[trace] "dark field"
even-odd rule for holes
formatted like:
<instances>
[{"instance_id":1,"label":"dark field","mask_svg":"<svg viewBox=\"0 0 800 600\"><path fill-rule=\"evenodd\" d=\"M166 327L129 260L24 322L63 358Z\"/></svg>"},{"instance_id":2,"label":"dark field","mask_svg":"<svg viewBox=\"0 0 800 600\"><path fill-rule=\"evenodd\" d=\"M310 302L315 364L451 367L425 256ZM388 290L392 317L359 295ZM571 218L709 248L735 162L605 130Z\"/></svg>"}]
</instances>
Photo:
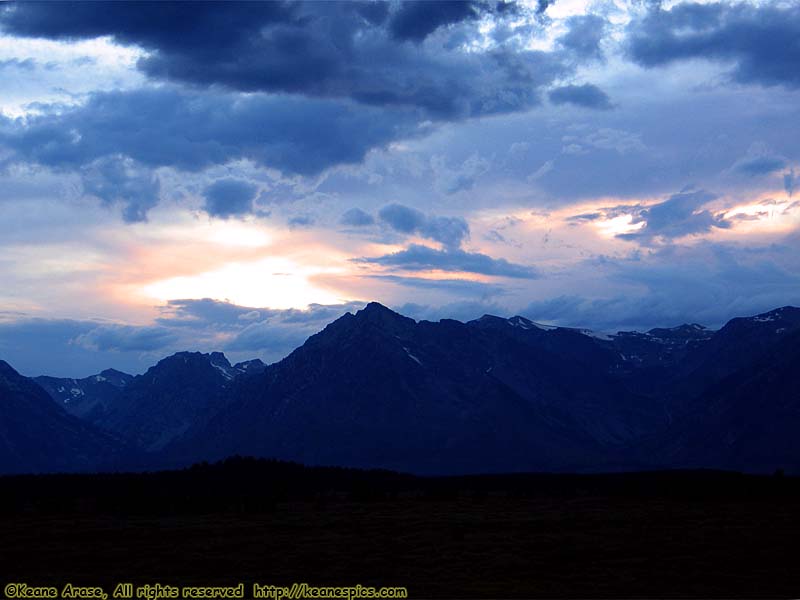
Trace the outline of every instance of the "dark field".
<instances>
[{"instance_id":1,"label":"dark field","mask_svg":"<svg viewBox=\"0 0 800 600\"><path fill-rule=\"evenodd\" d=\"M240 581L281 584L406 586L410 597L800 597L800 481L786 477L759 477L717 472L678 472L602 475L525 475L424 479L385 473L303 468L295 465L242 460L179 472L148 475L27 477L0 478L0 564L3 586L9 581L62 586L65 582L105 586L108 592L119 582L183 585L232 585Z\"/></svg>"}]
</instances>

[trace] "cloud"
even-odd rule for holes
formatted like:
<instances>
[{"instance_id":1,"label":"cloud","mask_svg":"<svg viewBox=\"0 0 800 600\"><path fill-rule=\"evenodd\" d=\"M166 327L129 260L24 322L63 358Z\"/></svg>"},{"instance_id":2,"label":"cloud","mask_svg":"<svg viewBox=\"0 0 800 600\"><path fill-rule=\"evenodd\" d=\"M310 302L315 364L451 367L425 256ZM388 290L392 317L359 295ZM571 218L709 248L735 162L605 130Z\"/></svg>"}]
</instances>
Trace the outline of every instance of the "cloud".
<instances>
[{"instance_id":1,"label":"cloud","mask_svg":"<svg viewBox=\"0 0 800 600\"><path fill-rule=\"evenodd\" d=\"M731 224L721 216L715 215L707 210L702 210L704 206L718 197L703 190L693 190L689 189L673 195L663 202L644 208L635 215L631 222L632 224L645 223L642 228L634 232L616 235L620 239L641 241L649 244L660 238L669 240L689 235L708 232L713 228L729 228Z\"/></svg>"},{"instance_id":2,"label":"cloud","mask_svg":"<svg viewBox=\"0 0 800 600\"><path fill-rule=\"evenodd\" d=\"M391 204L382 208L379 212L379 217L381 221L400 233L409 234L416 233L423 237L442 243L446 248L458 248L463 241L469 237L469 227L466 221L460 217L429 216L416 209L398 204Z\"/></svg>"},{"instance_id":3,"label":"cloud","mask_svg":"<svg viewBox=\"0 0 800 600\"><path fill-rule=\"evenodd\" d=\"M732 166L732 170L751 176L766 175L782 169L787 165L785 158L777 156L754 156L741 159Z\"/></svg>"},{"instance_id":4,"label":"cloud","mask_svg":"<svg viewBox=\"0 0 800 600\"><path fill-rule=\"evenodd\" d=\"M172 167L193 172L232 160L249 159L257 164L304 175L315 174L333 165L360 162L368 150L410 133L413 126L411 115L381 113L380 117L368 109L354 110L352 106L332 101L253 95L245 97L213 92L189 92L167 87L91 94L85 105L15 121L0 117L0 141L15 153L7 162L25 161L58 168L77 167L107 156L125 156L148 167Z\"/></svg>"},{"instance_id":5,"label":"cloud","mask_svg":"<svg viewBox=\"0 0 800 600\"><path fill-rule=\"evenodd\" d=\"M798 182L798 178L795 174L794 169L791 169L789 172L784 174L783 178L785 191L789 197L792 197L795 190Z\"/></svg>"},{"instance_id":6,"label":"cloud","mask_svg":"<svg viewBox=\"0 0 800 600\"><path fill-rule=\"evenodd\" d=\"M421 227L426 222L426 216L421 211L399 204L391 204L382 208L379 212L379 216L381 220L397 231L408 234L412 233Z\"/></svg>"},{"instance_id":7,"label":"cloud","mask_svg":"<svg viewBox=\"0 0 800 600\"><path fill-rule=\"evenodd\" d=\"M390 275L372 275L371 278L381 281L386 281L407 287L422 289L440 290L451 294L473 296L488 297L506 294L506 289L500 285L462 279L436 279Z\"/></svg>"},{"instance_id":8,"label":"cloud","mask_svg":"<svg viewBox=\"0 0 800 600\"><path fill-rule=\"evenodd\" d=\"M538 277L537 271L532 267L511 263L501 258L496 259L481 253L472 253L457 249L450 249L438 250L420 245L412 244L406 249L395 253L377 257L351 259L356 262L375 264L411 271L440 270L445 271L463 272L523 279L533 279Z\"/></svg>"},{"instance_id":9,"label":"cloud","mask_svg":"<svg viewBox=\"0 0 800 600\"><path fill-rule=\"evenodd\" d=\"M753 143L749 149L747 155L736 161L731 167L731 171L750 176L755 176L766 175L785 168L787 164L786 158L772 153L766 145L762 143Z\"/></svg>"},{"instance_id":10,"label":"cloud","mask_svg":"<svg viewBox=\"0 0 800 600\"><path fill-rule=\"evenodd\" d=\"M205 198L204 209L209 215L226 219L230 217L251 213L253 208L253 201L258 190L257 186L246 181L230 178L217 180L205 188L203 194Z\"/></svg>"},{"instance_id":11,"label":"cloud","mask_svg":"<svg viewBox=\"0 0 800 600\"><path fill-rule=\"evenodd\" d=\"M526 180L530 183L536 181L540 179L552 171L554 167L554 160L548 160L542 164L542 165L529 175L527 176Z\"/></svg>"},{"instance_id":12,"label":"cloud","mask_svg":"<svg viewBox=\"0 0 800 600\"><path fill-rule=\"evenodd\" d=\"M81 168L81 177L84 193L98 198L108 206L120 202L123 206L122 218L127 222L140 222L146 220L147 211L158 203L160 196L160 182L157 176L130 158L119 155L111 155L94 160Z\"/></svg>"},{"instance_id":13,"label":"cloud","mask_svg":"<svg viewBox=\"0 0 800 600\"><path fill-rule=\"evenodd\" d=\"M349 312L354 312L364 307L365 302L352 302L344 304L330 305L311 304L307 310L290 309L286 310L274 310L268 309L260 310L262 319L248 324L237 332L224 346L226 351L237 352L259 352L262 356L281 358L302 344L307 338L323 329L330 322Z\"/></svg>"},{"instance_id":14,"label":"cloud","mask_svg":"<svg viewBox=\"0 0 800 600\"><path fill-rule=\"evenodd\" d=\"M161 315L155 320L159 324L170 327L205 327L209 325L231 327L239 326L245 315L250 315L254 312L261 314L262 309L236 305L229 302L220 301L209 298L202 299L181 299L169 300L161 309Z\"/></svg>"},{"instance_id":15,"label":"cloud","mask_svg":"<svg viewBox=\"0 0 800 600\"><path fill-rule=\"evenodd\" d=\"M473 153L455 169L448 168L442 155L431 158L431 165L436 178L436 185L443 193L452 194L473 189L478 179L489 171L491 162L483 158L477 153Z\"/></svg>"},{"instance_id":16,"label":"cloud","mask_svg":"<svg viewBox=\"0 0 800 600\"><path fill-rule=\"evenodd\" d=\"M32 71L36 69L37 64L34 60L29 58L25 59L12 58L8 59L0 60L0 70L15 69L25 71Z\"/></svg>"},{"instance_id":17,"label":"cloud","mask_svg":"<svg viewBox=\"0 0 800 600\"><path fill-rule=\"evenodd\" d=\"M601 44L608 26L608 21L599 15L587 14L570 17L565 21L569 31L557 39L560 45L580 59L603 59Z\"/></svg>"},{"instance_id":18,"label":"cloud","mask_svg":"<svg viewBox=\"0 0 800 600\"><path fill-rule=\"evenodd\" d=\"M125 325L110 324L99 326L85 333L79 334L71 342L87 349L105 352L148 351L160 350L168 347L176 341L177 337L170 331L162 327L140 327Z\"/></svg>"},{"instance_id":19,"label":"cloud","mask_svg":"<svg viewBox=\"0 0 800 600\"><path fill-rule=\"evenodd\" d=\"M482 8L481 3L470 1L453 2L449 0L406 0L394 14L389 24L389 29L393 37L399 40L408 40L419 42L441 27L477 18Z\"/></svg>"},{"instance_id":20,"label":"cloud","mask_svg":"<svg viewBox=\"0 0 800 600\"><path fill-rule=\"evenodd\" d=\"M139 46L148 51L138 60L138 68L150 78L210 87L223 86L236 91L293 94L309 97L347 99L369 106L419 108L430 118L451 119L521 110L538 103L537 90L572 68L555 53L522 50L517 46L496 46L485 52L463 52L463 44L443 39L433 44L420 44L429 34L448 25L470 22L470 31L459 33L467 39L478 36L478 15L501 20L515 12L503 3L466 1L462 2L427 1L398 3L382 9L363 2L289 3L154 3L135 6L128 3L112 3L101 12L89 3L71 4L69 17L56 6L23 3L6 7L0 14L0 25L11 35L67 40L112 36L119 43Z\"/></svg>"},{"instance_id":21,"label":"cloud","mask_svg":"<svg viewBox=\"0 0 800 600\"><path fill-rule=\"evenodd\" d=\"M670 327L684 323L697 323L716 328L735 316L749 316L788 304L800 305L800 275L794 265L782 266L782 254L792 255L797 248L777 248L773 246L752 249L709 243L702 243L692 248L669 246L652 252L637 260L606 259L591 265L592 270L600 270L604 278L616 285L622 284L632 286L625 294L617 291L604 295L566 294L533 302L520 313L532 319L568 326L609 330L628 329L646 330L653 327Z\"/></svg>"},{"instance_id":22,"label":"cloud","mask_svg":"<svg viewBox=\"0 0 800 600\"><path fill-rule=\"evenodd\" d=\"M656 67L677 61L700 58L734 63L733 76L736 81L767 86L783 85L789 88L800 88L800 71L796 68L800 60L800 47L796 42L800 33L800 6L796 3L765 3L757 5L741 2L733 4L723 3L703 4L684 1L665 11L657 4L642 17L632 21L628 28L628 54L636 62L645 67Z\"/></svg>"},{"instance_id":23,"label":"cloud","mask_svg":"<svg viewBox=\"0 0 800 600\"><path fill-rule=\"evenodd\" d=\"M570 155L582 155L593 149L612 150L622 155L637 152L644 152L647 148L641 139L640 134L618 129L603 127L589 133L581 135L570 134L562 137L562 153Z\"/></svg>"},{"instance_id":24,"label":"cloud","mask_svg":"<svg viewBox=\"0 0 800 600\"><path fill-rule=\"evenodd\" d=\"M603 110L608 110L614 107L607 94L595 85L589 84L581 85L570 85L557 88L549 92L548 96L551 102L556 105L571 104L582 107Z\"/></svg>"},{"instance_id":25,"label":"cloud","mask_svg":"<svg viewBox=\"0 0 800 600\"><path fill-rule=\"evenodd\" d=\"M296 215L287 219L287 223L291 229L298 228L303 228L308 227L314 224L314 218L308 215Z\"/></svg>"},{"instance_id":26,"label":"cloud","mask_svg":"<svg viewBox=\"0 0 800 600\"><path fill-rule=\"evenodd\" d=\"M352 208L344 212L339 221L340 224L353 227L362 227L372 225L375 223L375 218L370 214L358 208Z\"/></svg>"},{"instance_id":27,"label":"cloud","mask_svg":"<svg viewBox=\"0 0 800 600\"><path fill-rule=\"evenodd\" d=\"M555 3L555 0L537 0L536 7L536 14L543 15L550 6Z\"/></svg>"},{"instance_id":28,"label":"cloud","mask_svg":"<svg viewBox=\"0 0 800 600\"><path fill-rule=\"evenodd\" d=\"M29 377L43 374L63 377L85 377L111 367L133 373L141 373L164 356L183 350L207 352L225 350L233 362L259 357L268 363L283 358L306 339L346 312L353 312L364 307L364 301L330 305L311 304L306 310L294 309L283 310L247 307L210 299L184 299L170 301L160 308L161 314L154 324L140 326L84 320L30 318L20 313L0 313L0 358L8 360ZM43 359L42 348L48 348Z\"/></svg>"},{"instance_id":29,"label":"cloud","mask_svg":"<svg viewBox=\"0 0 800 600\"><path fill-rule=\"evenodd\" d=\"M334 101L259 95L241 96L216 92L183 91L168 87L91 94L84 105L53 110L22 120L11 120L0 115L0 144L9 151L3 158L6 165L36 164L63 172L81 171L87 192L109 203L120 201L125 203L127 220L143 220L147 209L154 205L158 197L158 180L146 171L164 167L184 171L200 171L217 165L243 160L291 174L312 175L336 165L360 162L369 150L384 146L394 139L424 134L426 129L417 127L415 115L402 111L381 111ZM212 202L206 205L214 212L223 205Z\"/></svg>"}]
</instances>

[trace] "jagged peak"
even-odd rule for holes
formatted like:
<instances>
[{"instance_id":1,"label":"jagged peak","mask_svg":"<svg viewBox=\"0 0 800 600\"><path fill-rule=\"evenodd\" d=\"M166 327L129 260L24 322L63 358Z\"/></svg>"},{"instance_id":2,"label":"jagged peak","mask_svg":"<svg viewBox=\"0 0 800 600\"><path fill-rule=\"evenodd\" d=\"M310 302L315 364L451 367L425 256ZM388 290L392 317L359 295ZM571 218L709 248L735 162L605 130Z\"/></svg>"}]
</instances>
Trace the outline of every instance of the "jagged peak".
<instances>
[{"instance_id":1,"label":"jagged peak","mask_svg":"<svg viewBox=\"0 0 800 600\"><path fill-rule=\"evenodd\" d=\"M223 352L215 351L209 354L209 359L212 365L219 365L227 367L231 367L231 364Z\"/></svg>"},{"instance_id":2,"label":"jagged peak","mask_svg":"<svg viewBox=\"0 0 800 600\"><path fill-rule=\"evenodd\" d=\"M227 368L231 368L230 363L222 352L217 352L205 353L197 351L179 351L158 361L155 366L149 369L169 367L173 365L184 363L192 363L196 364L204 362L211 366Z\"/></svg>"},{"instance_id":3,"label":"jagged peak","mask_svg":"<svg viewBox=\"0 0 800 600\"><path fill-rule=\"evenodd\" d=\"M357 312L355 317L360 320L365 320L371 322L379 322L416 323L413 319L400 314L375 301L369 303L362 309Z\"/></svg>"}]
</instances>

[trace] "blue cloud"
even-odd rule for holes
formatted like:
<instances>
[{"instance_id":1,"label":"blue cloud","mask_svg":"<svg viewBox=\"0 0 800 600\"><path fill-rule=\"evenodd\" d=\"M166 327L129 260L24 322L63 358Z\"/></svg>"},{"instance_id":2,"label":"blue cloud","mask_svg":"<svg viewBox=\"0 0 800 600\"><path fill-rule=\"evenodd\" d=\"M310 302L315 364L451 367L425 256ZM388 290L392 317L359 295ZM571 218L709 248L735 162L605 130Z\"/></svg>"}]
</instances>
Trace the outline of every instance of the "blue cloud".
<instances>
[{"instance_id":1,"label":"blue cloud","mask_svg":"<svg viewBox=\"0 0 800 600\"><path fill-rule=\"evenodd\" d=\"M371 278L381 281L386 281L407 287L438 290L458 295L477 296L486 298L505 294L506 290L503 286L476 281L460 279L433 279L417 277L408 277L392 275L372 275Z\"/></svg>"},{"instance_id":2,"label":"blue cloud","mask_svg":"<svg viewBox=\"0 0 800 600\"><path fill-rule=\"evenodd\" d=\"M400 40L409 40L420 42L440 27L479 17L481 3L468 0L466 1L454 2L447 0L405 0L389 22L389 28L393 37Z\"/></svg>"},{"instance_id":3,"label":"blue cloud","mask_svg":"<svg viewBox=\"0 0 800 600\"><path fill-rule=\"evenodd\" d=\"M735 62L733 76L738 82L766 85L782 85L792 88L800 87L800 47L796 42L800 34L800 5L794 4L783 5L766 3L756 6L744 2L733 4L720 3L704 4L686 2L676 5L669 10L663 10L658 3L641 18L633 21L628 28L628 53L633 60L645 67L655 67L677 61L699 58Z\"/></svg>"},{"instance_id":4,"label":"blue cloud","mask_svg":"<svg viewBox=\"0 0 800 600\"><path fill-rule=\"evenodd\" d=\"M526 109L538 102L537 90L573 68L554 53L511 50L499 47L488 53L463 53L459 44L441 43L431 48L403 43L407 40L419 42L441 27L469 21L477 28L477 16L490 14L497 20L515 12L504 3L471 1L452 2L432 1L398 3L383 7L379 3L357 2L294 3L274 2L245 3L161 2L135 5L122 2L111 3L99 12L91 2L70 4L69 15L56 6L34 3L9 6L0 11L0 25L10 35L70 40L112 36L118 43L138 45L149 51L138 61L138 68L151 78L207 86L223 86L237 91L295 94L313 97L349 99L366 105L421 108L430 117L449 119Z\"/></svg>"},{"instance_id":5,"label":"blue cloud","mask_svg":"<svg viewBox=\"0 0 800 600\"><path fill-rule=\"evenodd\" d=\"M352 208L344 212L339 220L340 224L355 227L362 227L372 225L376 222L373 216L358 208Z\"/></svg>"},{"instance_id":6,"label":"blue cloud","mask_svg":"<svg viewBox=\"0 0 800 600\"><path fill-rule=\"evenodd\" d=\"M556 105L571 104L582 107L595 109L606 110L614 108L607 94L595 85L589 84L581 85L570 85L557 88L549 92L548 96L551 102Z\"/></svg>"},{"instance_id":7,"label":"blue cloud","mask_svg":"<svg viewBox=\"0 0 800 600\"><path fill-rule=\"evenodd\" d=\"M258 190L257 186L246 181L228 178L215 181L204 189L205 202L204 208L207 213L212 216L224 218L251 213L253 209L253 201Z\"/></svg>"},{"instance_id":8,"label":"blue cloud","mask_svg":"<svg viewBox=\"0 0 800 600\"><path fill-rule=\"evenodd\" d=\"M607 20L601 16L592 14L574 16L567 19L566 24L568 29L566 33L558 38L558 43L564 48L581 59L603 59L601 44L608 26Z\"/></svg>"},{"instance_id":9,"label":"blue cloud","mask_svg":"<svg viewBox=\"0 0 800 600\"><path fill-rule=\"evenodd\" d=\"M722 217L702 208L718 196L702 190L687 189L671 196L665 201L640 210L631 221L633 224L644 223L643 227L635 232L616 235L620 239L635 240L645 243L652 243L658 238L671 239L709 231L713 228L729 228L732 224Z\"/></svg>"},{"instance_id":10,"label":"blue cloud","mask_svg":"<svg viewBox=\"0 0 800 600\"><path fill-rule=\"evenodd\" d=\"M785 168L788 165L785 158L777 156L763 155L761 156L753 156L747 157L738 161L733 165L732 169L740 173L751 176L766 175Z\"/></svg>"},{"instance_id":11,"label":"blue cloud","mask_svg":"<svg viewBox=\"0 0 800 600\"><path fill-rule=\"evenodd\" d=\"M789 197L792 197L798 182L798 178L795 174L794 169L791 169L789 172L784 174L783 178L785 191Z\"/></svg>"},{"instance_id":12,"label":"blue cloud","mask_svg":"<svg viewBox=\"0 0 800 600\"><path fill-rule=\"evenodd\" d=\"M379 219L396 231L406 234L416 233L423 237L439 242L449 248L458 248L463 241L469 237L469 226L463 218L459 217L428 216L418 210L399 204L391 204L382 208L379 212Z\"/></svg>"},{"instance_id":13,"label":"blue cloud","mask_svg":"<svg viewBox=\"0 0 800 600\"><path fill-rule=\"evenodd\" d=\"M212 92L203 93L182 91L172 88L144 88L136 91L93 93L84 105L15 121L0 117L0 141L15 153L6 162L26 161L57 168L75 168L105 157L123 155L151 168L167 166L192 171L239 159L249 159L258 164L304 175L315 174L333 165L360 162L368 150L410 133L415 121L414 116L403 113L376 113L364 108L356 110L346 104L332 101L254 95L246 97Z\"/></svg>"},{"instance_id":14,"label":"blue cloud","mask_svg":"<svg viewBox=\"0 0 800 600\"><path fill-rule=\"evenodd\" d=\"M127 222L140 222L146 220L147 211L158 203L160 196L160 182L157 176L126 156L112 155L95 160L81 169L81 178L85 194L97 197L106 204L110 205L119 202L123 205L122 218Z\"/></svg>"},{"instance_id":15,"label":"blue cloud","mask_svg":"<svg viewBox=\"0 0 800 600\"><path fill-rule=\"evenodd\" d=\"M450 249L438 250L424 246L413 244L406 249L392 254L374 257L352 259L356 262L369 263L411 271L438 270L457 272L461 271L489 275L525 279L533 279L538 277L538 273L533 267L511 263L502 258L496 259L481 253L472 253L457 249Z\"/></svg>"},{"instance_id":16,"label":"blue cloud","mask_svg":"<svg viewBox=\"0 0 800 600\"><path fill-rule=\"evenodd\" d=\"M166 348L173 344L177 339L174 333L165 328L156 326L152 327L139 327L126 325L110 324L98 326L73 338L72 342L87 349L105 352L152 351Z\"/></svg>"}]
</instances>

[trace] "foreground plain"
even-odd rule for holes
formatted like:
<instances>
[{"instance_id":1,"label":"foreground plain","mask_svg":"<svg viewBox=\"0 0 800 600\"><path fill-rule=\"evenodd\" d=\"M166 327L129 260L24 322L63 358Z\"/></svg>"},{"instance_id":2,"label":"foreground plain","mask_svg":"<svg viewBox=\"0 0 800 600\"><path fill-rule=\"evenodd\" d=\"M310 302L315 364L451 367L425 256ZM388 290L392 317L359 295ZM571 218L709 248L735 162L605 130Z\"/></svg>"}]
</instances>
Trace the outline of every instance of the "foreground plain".
<instances>
[{"instance_id":1,"label":"foreground plain","mask_svg":"<svg viewBox=\"0 0 800 600\"><path fill-rule=\"evenodd\" d=\"M418 478L386 472L307 468L292 464L236 459L217 465L157 474L28 476L0 478L0 560L3 583L103 585L109 593L116 583L190 585L231 585L239 582L281 584L407 586L411 597L472 598L505 597L797 597L800 582L795 551L800 541L800 481L794 478L701 471L596 475L519 475L446 478Z\"/></svg>"}]
</instances>

